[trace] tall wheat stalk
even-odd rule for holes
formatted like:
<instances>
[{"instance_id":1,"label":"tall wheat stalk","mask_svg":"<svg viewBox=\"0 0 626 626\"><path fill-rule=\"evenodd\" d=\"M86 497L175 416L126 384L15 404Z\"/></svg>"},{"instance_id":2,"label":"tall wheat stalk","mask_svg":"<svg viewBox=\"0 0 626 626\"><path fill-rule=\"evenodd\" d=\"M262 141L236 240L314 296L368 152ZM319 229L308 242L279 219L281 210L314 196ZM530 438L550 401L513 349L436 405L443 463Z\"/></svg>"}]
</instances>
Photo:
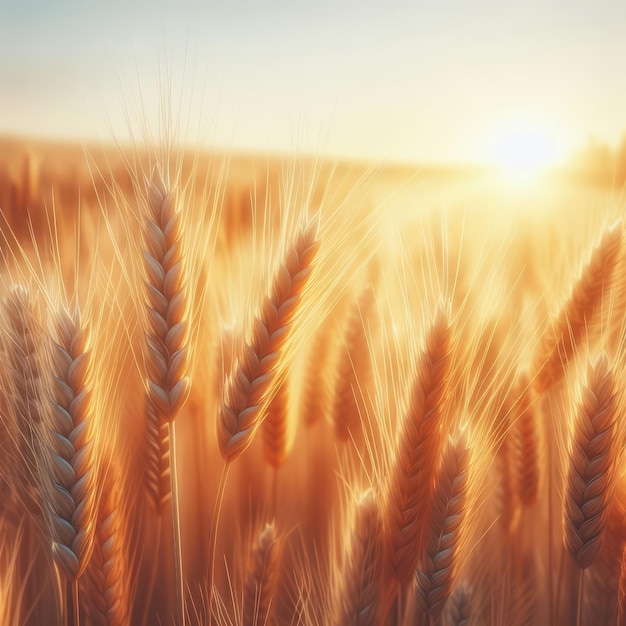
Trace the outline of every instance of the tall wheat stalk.
<instances>
[{"instance_id":1,"label":"tall wheat stalk","mask_svg":"<svg viewBox=\"0 0 626 626\"><path fill-rule=\"evenodd\" d=\"M160 517L167 503L167 478L169 473L173 530L178 622L185 623L184 590L176 457L176 444L174 420L189 394L190 381L187 375L188 347L186 276L184 264L184 248L181 213L177 208L174 192L158 168L154 168L152 177L147 183L147 211L145 220L144 251L147 325L145 333L147 348L147 391L146 406L148 461L148 486Z\"/></svg>"},{"instance_id":2,"label":"tall wheat stalk","mask_svg":"<svg viewBox=\"0 0 626 626\"><path fill-rule=\"evenodd\" d=\"M446 387L451 364L451 327L446 313L440 307L426 335L425 345L419 357L410 392L409 403L398 433L395 454L385 491L384 520L385 557L391 574L401 586L409 581L417 565L425 531L426 514L432 491L432 484L442 443L441 428L446 397Z\"/></svg>"},{"instance_id":3,"label":"tall wheat stalk","mask_svg":"<svg viewBox=\"0 0 626 626\"><path fill-rule=\"evenodd\" d=\"M73 606L73 625L78 626L79 618L78 580L85 569L92 552L95 510L95 467L92 446L92 419L90 401L90 355L88 333L82 322L79 308L75 305L69 310L62 308L56 313L54 323L56 333L51 362L53 378L50 410L46 413L50 431L46 439L48 447L47 457L42 465L42 481L46 488L44 496L48 515L53 557L59 570L72 588Z\"/></svg>"},{"instance_id":4,"label":"tall wheat stalk","mask_svg":"<svg viewBox=\"0 0 626 626\"><path fill-rule=\"evenodd\" d=\"M311 220L300 225L294 238L288 245L274 274L268 295L264 296L259 309L254 316L251 333L241 344L241 351L234 359L232 372L226 383L224 394L218 411L217 436L220 449L225 465L221 475L211 531L209 562L209 620L213 619L213 593L214 563L219 515L226 485L229 466L250 444L262 421L274 388L275 378L280 370L281 352L285 349L298 314L299 304L314 267L314 262L319 249L317 221Z\"/></svg>"}]
</instances>

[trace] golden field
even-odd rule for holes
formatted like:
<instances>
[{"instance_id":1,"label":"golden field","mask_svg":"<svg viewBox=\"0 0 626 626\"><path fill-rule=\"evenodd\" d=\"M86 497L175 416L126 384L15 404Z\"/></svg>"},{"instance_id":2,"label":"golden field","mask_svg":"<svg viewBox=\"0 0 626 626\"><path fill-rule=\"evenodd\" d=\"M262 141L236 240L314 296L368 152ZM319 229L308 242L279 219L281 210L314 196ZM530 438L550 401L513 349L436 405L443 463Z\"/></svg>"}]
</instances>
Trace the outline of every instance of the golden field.
<instances>
[{"instance_id":1,"label":"golden field","mask_svg":"<svg viewBox=\"0 0 626 626\"><path fill-rule=\"evenodd\" d=\"M1 446L0 624L284 626L626 624L626 485L623 478L626 291L626 248L623 231L624 204L618 184L570 171L528 181L512 181L485 169L376 165L303 157L201 153L168 145L133 147L76 146L0 138L0 182L2 294Z\"/></svg>"}]
</instances>

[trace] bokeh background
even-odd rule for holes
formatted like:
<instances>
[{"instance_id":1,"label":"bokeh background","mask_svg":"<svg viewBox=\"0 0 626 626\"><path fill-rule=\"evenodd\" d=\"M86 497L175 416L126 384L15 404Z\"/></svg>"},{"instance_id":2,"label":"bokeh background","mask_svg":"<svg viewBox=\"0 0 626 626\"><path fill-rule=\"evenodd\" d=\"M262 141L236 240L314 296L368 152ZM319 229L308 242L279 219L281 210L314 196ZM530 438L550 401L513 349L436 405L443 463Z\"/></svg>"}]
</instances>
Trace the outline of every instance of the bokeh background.
<instances>
[{"instance_id":1,"label":"bokeh background","mask_svg":"<svg viewBox=\"0 0 626 626\"><path fill-rule=\"evenodd\" d=\"M425 2L306 2L294 1L173 2L155 1L3 0L0 4L0 133L44 138L107 141L128 138L128 117L157 119L164 92L170 93L174 116L182 125L187 141L216 148L278 152L293 151L411 163L472 163L531 168L562 163L581 153L592 160L619 151L625 125L626 95L622 79L626 45L626 5L620 1L564 1L513 3L492 0Z\"/></svg>"}]
</instances>

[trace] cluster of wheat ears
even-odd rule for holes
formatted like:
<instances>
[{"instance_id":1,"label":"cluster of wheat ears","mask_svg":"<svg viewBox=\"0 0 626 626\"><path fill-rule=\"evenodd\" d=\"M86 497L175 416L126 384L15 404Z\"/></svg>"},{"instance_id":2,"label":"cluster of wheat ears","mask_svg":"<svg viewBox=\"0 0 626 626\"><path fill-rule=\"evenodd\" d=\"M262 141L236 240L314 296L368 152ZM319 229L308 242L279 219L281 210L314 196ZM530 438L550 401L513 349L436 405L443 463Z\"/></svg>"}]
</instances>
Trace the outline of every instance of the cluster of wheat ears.
<instances>
[{"instance_id":1,"label":"cluster of wheat ears","mask_svg":"<svg viewBox=\"0 0 626 626\"><path fill-rule=\"evenodd\" d=\"M626 486L622 477L626 251L621 220L603 219L592 229L581 229L569 255L547 236L535 245L533 232L485 242L481 227L455 231L454 218L416 220L389 228L390 214L364 208L366 194L314 193L295 167L287 168L278 196L270 191L252 201L257 210L243 216L225 201L226 171L214 172L199 192L195 182L183 182L181 160L128 159L131 189L110 180L99 193L97 210L79 215L61 207L48 213L47 237L18 242L5 228L2 277L0 436L0 624L183 625L409 625L626 624Z\"/></svg>"}]
</instances>

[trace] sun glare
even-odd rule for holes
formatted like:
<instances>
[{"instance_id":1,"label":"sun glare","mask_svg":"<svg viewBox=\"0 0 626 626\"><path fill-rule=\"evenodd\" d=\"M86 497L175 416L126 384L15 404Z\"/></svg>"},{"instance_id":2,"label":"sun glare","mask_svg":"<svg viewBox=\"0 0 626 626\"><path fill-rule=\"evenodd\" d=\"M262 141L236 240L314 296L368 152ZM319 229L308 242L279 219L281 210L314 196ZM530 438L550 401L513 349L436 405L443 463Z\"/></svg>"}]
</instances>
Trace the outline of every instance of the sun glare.
<instances>
[{"instance_id":1,"label":"sun glare","mask_svg":"<svg viewBox=\"0 0 626 626\"><path fill-rule=\"evenodd\" d=\"M495 163L508 178L519 180L526 180L534 178L556 163L558 159L558 152L556 143L552 137L546 132L537 128L519 127L501 133L494 144L492 157Z\"/></svg>"}]
</instances>

